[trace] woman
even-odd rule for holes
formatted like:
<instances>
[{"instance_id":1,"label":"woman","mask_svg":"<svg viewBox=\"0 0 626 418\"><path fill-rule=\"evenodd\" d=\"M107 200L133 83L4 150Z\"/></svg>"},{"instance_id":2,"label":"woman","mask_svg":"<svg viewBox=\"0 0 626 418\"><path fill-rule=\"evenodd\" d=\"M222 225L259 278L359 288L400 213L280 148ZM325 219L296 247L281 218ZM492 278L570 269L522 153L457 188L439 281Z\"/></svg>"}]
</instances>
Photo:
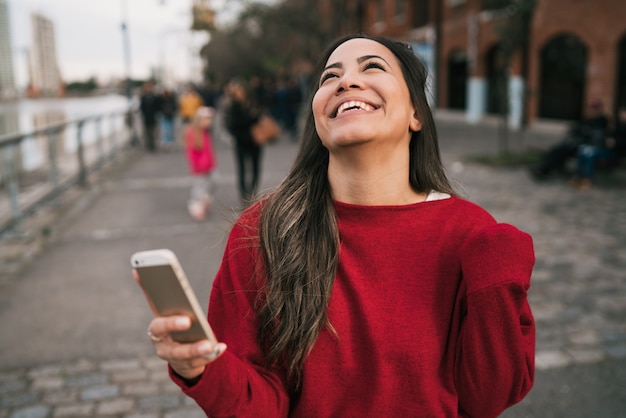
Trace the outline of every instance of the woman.
<instances>
[{"instance_id":1,"label":"woman","mask_svg":"<svg viewBox=\"0 0 626 418\"><path fill-rule=\"evenodd\" d=\"M304 130L301 151L282 185L244 213L232 229L210 299L208 319L222 343L214 347L206 341L185 345L174 344L167 334L190 325L185 317L155 318L148 327L160 357L169 362L172 379L211 416L366 417L412 416L429 417L494 417L526 395L533 383L534 323L526 297L534 258L531 237L509 225L499 224L482 209L453 195L440 160L434 123L425 98L426 69L407 46L389 40L359 36L344 37L329 48L315 77L318 82Z\"/></svg>"},{"instance_id":2,"label":"woman","mask_svg":"<svg viewBox=\"0 0 626 418\"><path fill-rule=\"evenodd\" d=\"M262 148L254 142L251 132L251 128L259 120L259 115L252 105L247 93L245 85L240 81L234 81L229 84L228 89L231 102L226 112L226 124L227 128L234 138L235 142L236 161L238 172L238 182L241 200L245 203L249 203L256 193L259 184L260 172L260 162Z\"/></svg>"}]
</instances>

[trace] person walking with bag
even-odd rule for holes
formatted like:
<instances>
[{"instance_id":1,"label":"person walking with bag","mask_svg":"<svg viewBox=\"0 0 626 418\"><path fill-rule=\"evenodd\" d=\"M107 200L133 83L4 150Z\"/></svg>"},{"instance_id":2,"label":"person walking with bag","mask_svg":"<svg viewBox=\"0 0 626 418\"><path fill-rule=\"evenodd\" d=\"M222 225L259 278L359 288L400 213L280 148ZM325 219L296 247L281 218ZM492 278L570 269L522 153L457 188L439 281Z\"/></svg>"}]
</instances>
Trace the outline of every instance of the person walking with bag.
<instances>
[{"instance_id":1,"label":"person walking with bag","mask_svg":"<svg viewBox=\"0 0 626 418\"><path fill-rule=\"evenodd\" d=\"M498 222L482 208L454 194L440 158L435 125L425 94L427 69L408 45L384 38L353 35L335 41L325 53L313 75L314 87L296 161L284 180L247 209L233 225L209 301L208 319L220 343L214 345L206 340L190 344L175 344L169 333L191 326L186 316L156 317L147 328L158 355L169 363L170 377L210 416L253 417L470 417L493 418L528 394L534 379L535 325L527 297L534 260L532 237L511 225Z\"/></svg>"},{"instance_id":2,"label":"person walking with bag","mask_svg":"<svg viewBox=\"0 0 626 418\"><path fill-rule=\"evenodd\" d=\"M196 112L191 122L187 127L185 133L185 141L186 155L191 173L193 177L188 206L189 213L192 218L199 221L204 220L209 212L212 199L213 181L212 177L216 164L216 159L213 147L212 138L209 130L215 113L213 108L205 107L200 107Z\"/></svg>"},{"instance_id":3,"label":"person walking with bag","mask_svg":"<svg viewBox=\"0 0 626 418\"><path fill-rule=\"evenodd\" d=\"M262 153L262 147L254 141L252 134L252 128L259 121L260 115L249 98L245 85L240 81L236 80L231 82L227 87L227 91L230 97L230 103L226 111L226 126L235 141L235 153L238 177L238 186L242 203L247 204L256 194L260 181L260 168Z\"/></svg>"}]
</instances>

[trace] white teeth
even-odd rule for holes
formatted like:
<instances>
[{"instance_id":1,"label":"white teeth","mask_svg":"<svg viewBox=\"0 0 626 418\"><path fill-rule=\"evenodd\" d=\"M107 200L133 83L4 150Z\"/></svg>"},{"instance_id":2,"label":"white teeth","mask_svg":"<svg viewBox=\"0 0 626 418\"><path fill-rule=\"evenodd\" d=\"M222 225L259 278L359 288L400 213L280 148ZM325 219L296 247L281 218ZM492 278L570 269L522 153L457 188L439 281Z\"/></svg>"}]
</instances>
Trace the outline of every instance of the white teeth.
<instances>
[{"instance_id":1,"label":"white teeth","mask_svg":"<svg viewBox=\"0 0 626 418\"><path fill-rule=\"evenodd\" d=\"M337 111L337 115L339 115L349 110L358 110L371 111L375 109L370 105L366 103L359 101L350 101L344 103L340 105Z\"/></svg>"}]
</instances>

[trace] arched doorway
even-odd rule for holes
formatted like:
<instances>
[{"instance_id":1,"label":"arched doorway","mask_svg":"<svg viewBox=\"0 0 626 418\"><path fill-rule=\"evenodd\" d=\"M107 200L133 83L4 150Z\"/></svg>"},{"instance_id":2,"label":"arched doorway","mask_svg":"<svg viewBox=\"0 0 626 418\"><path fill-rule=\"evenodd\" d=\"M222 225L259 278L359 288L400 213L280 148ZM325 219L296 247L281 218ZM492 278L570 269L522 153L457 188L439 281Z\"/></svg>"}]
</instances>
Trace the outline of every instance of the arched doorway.
<instances>
[{"instance_id":1,"label":"arched doorway","mask_svg":"<svg viewBox=\"0 0 626 418\"><path fill-rule=\"evenodd\" d=\"M500 45L495 45L486 53L487 99L487 112L491 114L504 114L507 110L506 101L508 96L507 91L506 65Z\"/></svg>"},{"instance_id":2,"label":"arched doorway","mask_svg":"<svg viewBox=\"0 0 626 418\"><path fill-rule=\"evenodd\" d=\"M541 62L539 117L546 118L568 120L577 120L581 118L583 109L583 99L584 95L587 59L587 48L576 36L565 34L554 38L547 43L541 51Z\"/></svg>"},{"instance_id":3,"label":"arched doorway","mask_svg":"<svg viewBox=\"0 0 626 418\"><path fill-rule=\"evenodd\" d=\"M618 67L616 73L616 80L615 84L616 90L616 97L615 99L616 109L619 107L626 107L626 34L618 44L617 59L617 63Z\"/></svg>"},{"instance_id":4,"label":"arched doorway","mask_svg":"<svg viewBox=\"0 0 626 418\"><path fill-rule=\"evenodd\" d=\"M468 66L468 62L466 54L462 51L456 50L450 54L448 61L448 108L450 109L465 110L467 103L467 88Z\"/></svg>"}]
</instances>

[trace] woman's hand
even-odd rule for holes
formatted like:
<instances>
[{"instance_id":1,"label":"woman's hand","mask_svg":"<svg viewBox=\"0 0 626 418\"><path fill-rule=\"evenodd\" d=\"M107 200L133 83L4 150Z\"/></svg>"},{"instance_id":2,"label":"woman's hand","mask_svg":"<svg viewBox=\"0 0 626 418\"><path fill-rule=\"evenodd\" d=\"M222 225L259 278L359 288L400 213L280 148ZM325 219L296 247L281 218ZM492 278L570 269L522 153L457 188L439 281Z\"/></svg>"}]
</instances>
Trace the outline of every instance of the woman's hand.
<instances>
[{"instance_id":1,"label":"woman's hand","mask_svg":"<svg viewBox=\"0 0 626 418\"><path fill-rule=\"evenodd\" d=\"M191 325L190 319L185 316L171 316L167 317L157 317L152 320L148 328L148 334L153 344L156 348L157 354L160 358L167 361L175 372L183 378L189 380L193 379L199 376L203 373L205 366L220 357L226 351L226 345L222 343L213 344L207 340L203 340L193 343L179 343L173 340L170 336L171 331L180 331L188 329Z\"/></svg>"}]
</instances>

